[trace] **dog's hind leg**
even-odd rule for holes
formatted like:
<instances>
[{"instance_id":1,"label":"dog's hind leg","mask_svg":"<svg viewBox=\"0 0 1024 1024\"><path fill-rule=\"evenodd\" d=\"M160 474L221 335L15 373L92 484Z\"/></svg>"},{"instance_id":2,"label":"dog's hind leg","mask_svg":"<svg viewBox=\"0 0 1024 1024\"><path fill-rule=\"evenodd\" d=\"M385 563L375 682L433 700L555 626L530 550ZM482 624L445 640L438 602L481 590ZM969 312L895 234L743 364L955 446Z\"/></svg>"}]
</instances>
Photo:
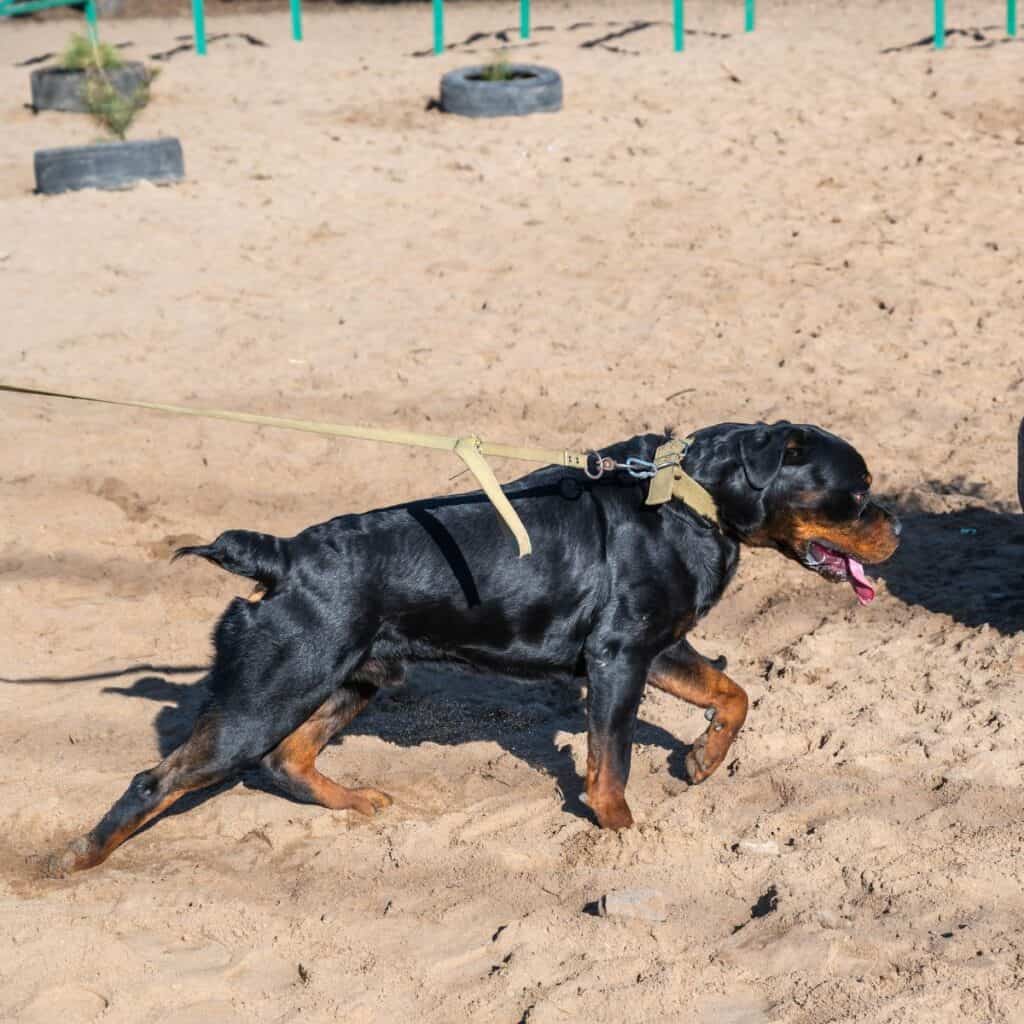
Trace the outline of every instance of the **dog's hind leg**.
<instances>
[{"instance_id":1,"label":"dog's hind leg","mask_svg":"<svg viewBox=\"0 0 1024 1024\"><path fill-rule=\"evenodd\" d=\"M315 767L315 760L332 736L349 724L369 703L377 691L376 686L357 678L350 680L323 703L310 718L284 739L262 759L261 766L275 785L292 797L303 802L317 804L335 810L352 809L371 816L393 802L387 794L371 788L349 789L321 774Z\"/></svg>"},{"instance_id":2,"label":"dog's hind leg","mask_svg":"<svg viewBox=\"0 0 1024 1024\"><path fill-rule=\"evenodd\" d=\"M289 739L305 738L307 746L315 743L314 729L306 729L312 722L326 731L326 723L320 713L337 699L332 696L304 725L294 726L309 714L308 707L286 707L275 716L276 730L262 713L245 715L231 703L217 703L201 715L190 738L156 767L138 774L121 797L90 832L74 841L63 851L50 857L45 866L46 873L56 878L99 865L124 841L187 793L213 785L262 757L270 746L272 753L285 747ZM369 701L366 695L360 702L345 705L346 716L337 727L349 720ZM297 742L290 750L298 759L302 744ZM323 738L321 746L331 737L332 729ZM362 811L362 804L351 803L338 806L356 806ZM376 795L385 801L390 802L382 793ZM334 785L321 776L325 785Z\"/></svg>"},{"instance_id":3,"label":"dog's hind leg","mask_svg":"<svg viewBox=\"0 0 1024 1024\"><path fill-rule=\"evenodd\" d=\"M50 875L60 876L101 864L122 842L188 792L210 786L258 761L304 723L337 687L337 682L354 673L366 650L353 642L347 653L324 670L322 653L335 647L331 632L309 628L296 636L292 622L304 614L309 618L310 601L297 600L288 606L278 599L277 610L235 599L222 619L215 635L217 655L211 675L209 704L200 716L189 739L155 768L139 773L95 828L49 859L45 867Z\"/></svg>"},{"instance_id":4,"label":"dog's hind leg","mask_svg":"<svg viewBox=\"0 0 1024 1024\"><path fill-rule=\"evenodd\" d=\"M686 759L686 766L691 784L702 782L720 766L745 720L748 706L746 692L709 661L701 656L684 640L660 654L653 663L647 680L650 684L674 696L705 709L710 723L707 730L695 742Z\"/></svg>"},{"instance_id":5,"label":"dog's hind leg","mask_svg":"<svg viewBox=\"0 0 1024 1024\"><path fill-rule=\"evenodd\" d=\"M52 877L63 877L71 873L99 865L124 841L186 793L214 784L224 778L230 769L216 755L220 721L216 712L208 712L199 719L191 737L156 767L136 775L125 792L91 831L70 843L64 850L49 857L44 866L44 872Z\"/></svg>"}]
</instances>

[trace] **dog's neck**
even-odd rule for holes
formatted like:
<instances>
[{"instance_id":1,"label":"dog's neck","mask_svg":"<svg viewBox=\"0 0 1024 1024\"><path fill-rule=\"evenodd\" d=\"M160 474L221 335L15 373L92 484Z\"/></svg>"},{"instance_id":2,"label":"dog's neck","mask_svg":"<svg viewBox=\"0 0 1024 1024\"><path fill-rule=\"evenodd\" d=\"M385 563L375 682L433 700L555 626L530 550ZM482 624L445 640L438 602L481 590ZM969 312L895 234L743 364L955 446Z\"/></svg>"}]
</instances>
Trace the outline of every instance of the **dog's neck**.
<instances>
[{"instance_id":1,"label":"dog's neck","mask_svg":"<svg viewBox=\"0 0 1024 1024\"><path fill-rule=\"evenodd\" d=\"M744 488L742 494L737 493L736 489L741 470L738 460L726 437L720 437L711 432L701 431L695 434L683 460L682 468L710 494L717 507L719 523L724 533L738 540L758 524L751 517L750 489Z\"/></svg>"}]
</instances>

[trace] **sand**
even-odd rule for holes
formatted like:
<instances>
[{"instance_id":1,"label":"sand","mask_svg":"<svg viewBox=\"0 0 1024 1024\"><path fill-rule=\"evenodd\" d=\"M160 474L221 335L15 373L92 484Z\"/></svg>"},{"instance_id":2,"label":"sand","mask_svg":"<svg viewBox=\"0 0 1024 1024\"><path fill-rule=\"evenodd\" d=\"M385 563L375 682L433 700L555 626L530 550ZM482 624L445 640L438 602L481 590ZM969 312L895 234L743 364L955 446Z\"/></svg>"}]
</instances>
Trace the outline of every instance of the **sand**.
<instances>
[{"instance_id":1,"label":"sand","mask_svg":"<svg viewBox=\"0 0 1024 1024\"><path fill-rule=\"evenodd\" d=\"M560 68L567 86L562 114L482 123L428 111L441 71L492 56L492 41L430 57L429 7L311 7L302 46L290 42L287 12L224 7L209 31L250 32L267 47L232 38L167 60L132 137L179 136L189 179L178 187L34 197L32 151L96 137L86 119L29 112L26 58L61 48L73 21L21 21L0 29L0 378L37 385L556 446L598 446L649 428L782 418L818 423L852 440L868 458L880 493L905 515L905 541L870 607L768 551L746 553L733 587L692 637L750 691L753 711L725 769L701 787L686 788L682 753L705 724L699 711L653 691L644 701L629 794L639 827L622 835L597 831L579 800L584 721L578 693L555 682L528 685L426 670L365 714L320 759L327 774L391 792L396 805L373 820L292 803L247 778L166 814L96 870L62 882L41 878L38 858L94 823L133 776L179 742L200 699L212 625L239 582L201 563L167 563L172 547L237 526L287 534L334 515L468 486L451 456L43 400L4 397L0 457L0 1018L26 1022L606 1022L684 1020L699 1024L1013 1022L1024 1021L1024 649L1024 522L1015 499L1014 433L1024 407L1023 49L954 35L943 55L924 47L882 54L929 34L930 4L764 3L755 35L742 36L740 4L688 3L689 35L685 57L672 53L668 4L539 3L534 47L512 53ZM178 17L108 22L105 36L141 58L171 47L190 24ZM671 909L664 923L598 918L590 905L620 888L657 888ZM450 6L449 40L514 25L515 4ZM966 0L949 11L954 28L1001 21L999 6ZM632 17L663 22L604 46L580 47Z\"/></svg>"}]
</instances>

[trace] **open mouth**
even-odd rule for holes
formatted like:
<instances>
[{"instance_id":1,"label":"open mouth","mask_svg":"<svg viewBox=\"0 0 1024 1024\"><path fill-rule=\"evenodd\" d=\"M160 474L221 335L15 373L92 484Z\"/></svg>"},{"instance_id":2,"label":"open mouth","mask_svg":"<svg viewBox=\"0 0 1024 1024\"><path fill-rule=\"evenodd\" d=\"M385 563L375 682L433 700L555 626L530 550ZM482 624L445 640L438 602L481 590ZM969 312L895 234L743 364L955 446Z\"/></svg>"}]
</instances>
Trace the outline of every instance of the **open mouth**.
<instances>
[{"instance_id":1,"label":"open mouth","mask_svg":"<svg viewBox=\"0 0 1024 1024\"><path fill-rule=\"evenodd\" d=\"M875 589L866 576L863 565L853 557L813 540L808 546L803 561L805 566L817 572L824 577L834 582L849 581L859 601L863 606L869 604L875 597Z\"/></svg>"}]
</instances>

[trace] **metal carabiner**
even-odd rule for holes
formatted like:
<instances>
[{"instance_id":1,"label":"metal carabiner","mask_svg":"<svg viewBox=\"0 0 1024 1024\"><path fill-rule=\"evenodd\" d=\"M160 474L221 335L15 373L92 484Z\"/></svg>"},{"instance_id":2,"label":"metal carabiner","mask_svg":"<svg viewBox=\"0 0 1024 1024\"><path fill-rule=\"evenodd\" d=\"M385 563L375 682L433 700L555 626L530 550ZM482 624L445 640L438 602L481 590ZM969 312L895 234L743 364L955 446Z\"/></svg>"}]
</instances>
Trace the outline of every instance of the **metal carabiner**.
<instances>
[{"instance_id":1,"label":"metal carabiner","mask_svg":"<svg viewBox=\"0 0 1024 1024\"><path fill-rule=\"evenodd\" d=\"M652 477L656 474L658 468L653 462L636 457L630 457L621 465L634 479L646 479Z\"/></svg>"}]
</instances>

